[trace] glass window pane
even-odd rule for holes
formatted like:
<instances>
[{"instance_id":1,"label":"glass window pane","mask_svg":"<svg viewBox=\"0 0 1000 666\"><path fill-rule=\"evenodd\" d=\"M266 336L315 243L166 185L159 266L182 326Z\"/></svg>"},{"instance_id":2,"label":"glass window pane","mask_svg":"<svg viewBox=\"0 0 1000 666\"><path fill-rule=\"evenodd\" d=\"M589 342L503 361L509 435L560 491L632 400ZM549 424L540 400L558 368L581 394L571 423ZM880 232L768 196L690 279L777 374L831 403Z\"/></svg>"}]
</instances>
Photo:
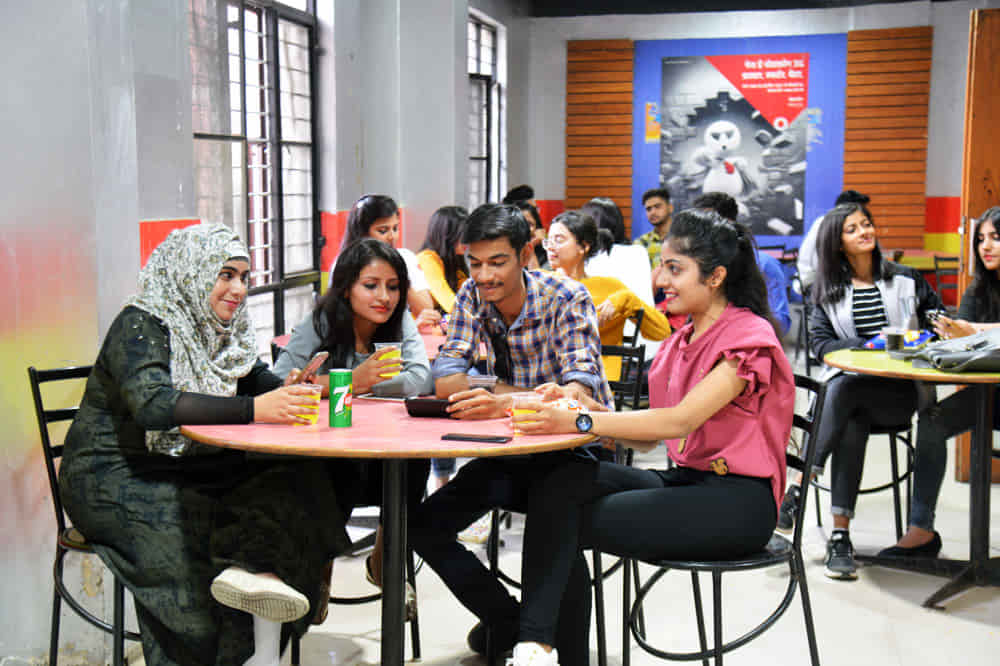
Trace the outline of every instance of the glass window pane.
<instances>
[{"instance_id":1,"label":"glass window pane","mask_svg":"<svg viewBox=\"0 0 1000 666\"><path fill-rule=\"evenodd\" d=\"M282 149L282 174L285 259L285 274L311 270L313 266L312 223L312 180L311 148L307 146L293 146L285 145Z\"/></svg>"},{"instance_id":2,"label":"glass window pane","mask_svg":"<svg viewBox=\"0 0 1000 666\"><path fill-rule=\"evenodd\" d=\"M315 303L315 293L312 286L302 286L286 290L284 294L285 331L290 332L293 327L303 321L310 315Z\"/></svg>"},{"instance_id":3,"label":"glass window pane","mask_svg":"<svg viewBox=\"0 0 1000 666\"><path fill-rule=\"evenodd\" d=\"M244 195L242 184L242 144L227 141L196 139L194 143L194 182L196 206L198 217L204 222L216 222L225 224L241 233L245 218Z\"/></svg>"},{"instance_id":4,"label":"glass window pane","mask_svg":"<svg viewBox=\"0 0 1000 666\"><path fill-rule=\"evenodd\" d=\"M469 99L468 134L468 148L470 156L484 156L487 151L487 115L488 110L487 101L487 83L480 79L470 78Z\"/></svg>"},{"instance_id":5,"label":"glass window pane","mask_svg":"<svg viewBox=\"0 0 1000 666\"><path fill-rule=\"evenodd\" d=\"M468 208L472 210L485 202L486 162L479 160L470 160L468 164L468 179L469 197Z\"/></svg>"},{"instance_id":6,"label":"glass window pane","mask_svg":"<svg viewBox=\"0 0 1000 666\"><path fill-rule=\"evenodd\" d=\"M222 16L226 6L214 0L191 0L189 19L189 50L192 72L192 125L195 132L222 134L230 134L228 87L228 82L234 75L230 58L226 23ZM238 67L235 76L238 81Z\"/></svg>"},{"instance_id":7,"label":"glass window pane","mask_svg":"<svg viewBox=\"0 0 1000 666\"><path fill-rule=\"evenodd\" d=\"M259 358L270 364L270 342L274 335L275 328L274 323L274 294L270 292L250 295L247 300L249 314L254 328Z\"/></svg>"}]
</instances>

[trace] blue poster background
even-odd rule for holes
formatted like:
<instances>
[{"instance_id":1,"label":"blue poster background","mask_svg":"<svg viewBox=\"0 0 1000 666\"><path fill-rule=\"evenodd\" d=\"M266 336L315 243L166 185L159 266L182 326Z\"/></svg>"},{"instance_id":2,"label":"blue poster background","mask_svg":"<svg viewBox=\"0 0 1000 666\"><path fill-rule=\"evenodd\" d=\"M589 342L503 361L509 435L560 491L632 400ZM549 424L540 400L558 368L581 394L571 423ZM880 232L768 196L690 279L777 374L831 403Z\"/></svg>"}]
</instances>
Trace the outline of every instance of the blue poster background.
<instances>
[{"instance_id":1,"label":"blue poster background","mask_svg":"<svg viewBox=\"0 0 1000 666\"><path fill-rule=\"evenodd\" d=\"M817 110L810 115L818 133L807 154L803 219L806 232L815 219L829 210L842 189L847 36L843 33L786 37L636 41L635 46L633 133L632 235L634 239L650 230L641 202L642 192L660 186L660 142L645 143L646 102L662 103L662 59L671 57L809 52L808 109ZM799 247L801 236L757 235L758 243L762 245L783 244L788 248Z\"/></svg>"}]
</instances>

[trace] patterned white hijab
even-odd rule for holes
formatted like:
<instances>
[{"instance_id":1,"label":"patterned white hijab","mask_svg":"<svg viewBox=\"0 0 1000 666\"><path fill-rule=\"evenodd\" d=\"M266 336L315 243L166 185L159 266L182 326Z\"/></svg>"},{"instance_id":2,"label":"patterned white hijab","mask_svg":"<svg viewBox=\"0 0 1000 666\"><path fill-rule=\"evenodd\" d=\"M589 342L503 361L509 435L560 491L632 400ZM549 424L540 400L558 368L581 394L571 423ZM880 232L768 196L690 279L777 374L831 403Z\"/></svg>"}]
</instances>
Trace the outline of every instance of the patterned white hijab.
<instances>
[{"instance_id":1,"label":"patterned white hijab","mask_svg":"<svg viewBox=\"0 0 1000 666\"><path fill-rule=\"evenodd\" d=\"M248 374L257 359L254 332L245 301L237 308L230 322L222 321L209 306L209 297L222 266L229 258L249 258L247 247L232 230L222 224L201 224L173 231L153 252L139 276L139 293L127 303L150 313L163 322L170 332L170 367L173 386L178 390L224 396L235 396L237 380ZM175 456L184 455L193 443L175 428L168 431L147 431L146 444L151 451Z\"/></svg>"}]
</instances>

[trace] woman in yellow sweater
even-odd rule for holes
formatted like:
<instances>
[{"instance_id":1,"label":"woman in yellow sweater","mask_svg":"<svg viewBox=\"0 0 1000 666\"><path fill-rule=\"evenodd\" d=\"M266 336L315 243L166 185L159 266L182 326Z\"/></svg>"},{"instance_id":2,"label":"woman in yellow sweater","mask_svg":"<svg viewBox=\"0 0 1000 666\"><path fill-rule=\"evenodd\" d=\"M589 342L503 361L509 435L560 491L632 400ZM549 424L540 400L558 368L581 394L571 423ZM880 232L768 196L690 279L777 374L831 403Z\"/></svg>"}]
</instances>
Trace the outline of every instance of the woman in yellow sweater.
<instances>
[{"instance_id":1,"label":"woman in yellow sweater","mask_svg":"<svg viewBox=\"0 0 1000 666\"><path fill-rule=\"evenodd\" d=\"M463 247L460 240L469 212L462 206L445 206L435 211L430 218L428 229L423 245L417 256L418 263L429 285L431 294L437 307L445 313L450 313L455 301L455 293L468 276L466 270Z\"/></svg>"},{"instance_id":2,"label":"woman in yellow sweater","mask_svg":"<svg viewBox=\"0 0 1000 666\"><path fill-rule=\"evenodd\" d=\"M613 244L613 235L606 229L599 230L594 218L577 211L566 211L553 219L544 242L550 264L556 272L581 282L588 290L597 308L598 323L602 344L617 345L622 344L625 321L633 318L640 310L644 313L640 328L641 333L646 339L657 341L665 338L672 332L667 318L652 305L646 303L630 290L618 278L586 275L584 267L586 259L600 252L608 252ZM620 359L616 357L604 358L605 371L609 380L617 380L620 375Z\"/></svg>"}]
</instances>

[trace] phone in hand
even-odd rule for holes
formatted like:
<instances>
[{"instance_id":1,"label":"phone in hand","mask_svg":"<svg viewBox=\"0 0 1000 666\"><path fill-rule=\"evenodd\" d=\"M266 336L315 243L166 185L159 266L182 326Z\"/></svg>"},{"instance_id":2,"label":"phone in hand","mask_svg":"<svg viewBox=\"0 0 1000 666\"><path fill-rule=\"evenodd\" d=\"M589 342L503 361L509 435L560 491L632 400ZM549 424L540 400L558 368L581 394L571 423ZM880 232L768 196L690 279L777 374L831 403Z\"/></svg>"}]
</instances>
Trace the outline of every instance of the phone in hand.
<instances>
[{"instance_id":1,"label":"phone in hand","mask_svg":"<svg viewBox=\"0 0 1000 666\"><path fill-rule=\"evenodd\" d=\"M328 351L319 351L314 355L298 375L295 383L302 383L306 378L315 374L320 368L329 356Z\"/></svg>"}]
</instances>

